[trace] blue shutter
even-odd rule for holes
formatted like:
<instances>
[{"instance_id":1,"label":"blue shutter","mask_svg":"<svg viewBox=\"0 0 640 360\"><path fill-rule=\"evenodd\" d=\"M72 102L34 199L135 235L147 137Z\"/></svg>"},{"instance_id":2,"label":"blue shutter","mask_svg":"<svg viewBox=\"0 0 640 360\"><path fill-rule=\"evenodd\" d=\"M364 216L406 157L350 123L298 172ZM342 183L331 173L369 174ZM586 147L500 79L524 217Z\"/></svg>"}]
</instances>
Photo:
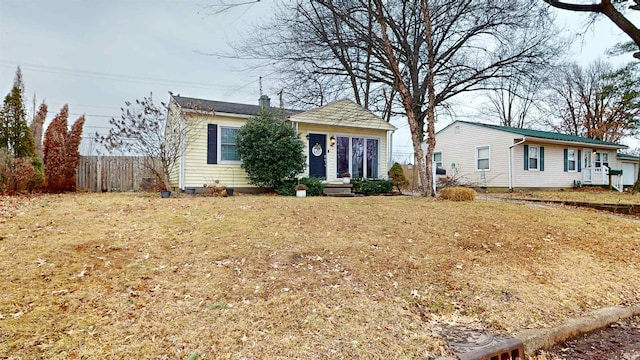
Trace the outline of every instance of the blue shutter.
<instances>
[{"instance_id":1,"label":"blue shutter","mask_svg":"<svg viewBox=\"0 0 640 360\"><path fill-rule=\"evenodd\" d=\"M568 149L564 149L564 172L568 172Z\"/></svg>"},{"instance_id":2,"label":"blue shutter","mask_svg":"<svg viewBox=\"0 0 640 360\"><path fill-rule=\"evenodd\" d=\"M524 170L528 170L529 168L529 163L528 159L529 155L529 147L528 145L524 145Z\"/></svg>"},{"instance_id":3,"label":"blue shutter","mask_svg":"<svg viewBox=\"0 0 640 360\"><path fill-rule=\"evenodd\" d=\"M577 153L578 154L577 157L578 157L577 162L577 166L578 172L581 172L582 168L581 164L582 162L581 150L578 150Z\"/></svg>"},{"instance_id":4,"label":"blue shutter","mask_svg":"<svg viewBox=\"0 0 640 360\"><path fill-rule=\"evenodd\" d=\"M540 171L544 171L544 147L540 146L539 149L539 169Z\"/></svg>"},{"instance_id":5,"label":"blue shutter","mask_svg":"<svg viewBox=\"0 0 640 360\"><path fill-rule=\"evenodd\" d=\"M217 164L217 124L208 124L208 128L207 134L208 132L207 145L207 164Z\"/></svg>"}]
</instances>

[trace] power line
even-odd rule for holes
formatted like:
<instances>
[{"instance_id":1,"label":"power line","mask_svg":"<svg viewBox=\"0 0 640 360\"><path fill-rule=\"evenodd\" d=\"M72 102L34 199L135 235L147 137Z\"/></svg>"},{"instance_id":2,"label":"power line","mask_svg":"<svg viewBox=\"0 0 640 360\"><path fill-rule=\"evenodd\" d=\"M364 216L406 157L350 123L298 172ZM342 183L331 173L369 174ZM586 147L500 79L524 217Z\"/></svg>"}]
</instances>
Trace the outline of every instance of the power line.
<instances>
[{"instance_id":1,"label":"power line","mask_svg":"<svg viewBox=\"0 0 640 360\"><path fill-rule=\"evenodd\" d=\"M23 69L31 70L41 72L59 74L82 77L94 78L107 80L149 84L158 85L180 85L195 88L211 89L220 87L233 89L236 86L230 85L215 84L209 83L193 82L165 79L157 79L130 75L109 73L72 69L60 67L14 61L5 59L0 59L0 66L8 67L19 66Z\"/></svg>"}]
</instances>

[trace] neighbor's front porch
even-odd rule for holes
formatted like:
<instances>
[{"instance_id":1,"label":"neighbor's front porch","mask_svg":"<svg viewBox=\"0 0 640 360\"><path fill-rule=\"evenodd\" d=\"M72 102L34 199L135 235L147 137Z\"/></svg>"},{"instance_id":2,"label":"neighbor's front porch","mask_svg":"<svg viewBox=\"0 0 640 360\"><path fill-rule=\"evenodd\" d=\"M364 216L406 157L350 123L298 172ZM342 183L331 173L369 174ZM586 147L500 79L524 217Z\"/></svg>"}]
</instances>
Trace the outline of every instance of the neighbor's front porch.
<instances>
[{"instance_id":1,"label":"neighbor's front porch","mask_svg":"<svg viewBox=\"0 0 640 360\"><path fill-rule=\"evenodd\" d=\"M624 190L623 181L622 170L610 169L607 165L602 165L599 167L594 167L590 166L582 169L582 184L585 185L607 186L611 185L615 189L621 192Z\"/></svg>"}]
</instances>

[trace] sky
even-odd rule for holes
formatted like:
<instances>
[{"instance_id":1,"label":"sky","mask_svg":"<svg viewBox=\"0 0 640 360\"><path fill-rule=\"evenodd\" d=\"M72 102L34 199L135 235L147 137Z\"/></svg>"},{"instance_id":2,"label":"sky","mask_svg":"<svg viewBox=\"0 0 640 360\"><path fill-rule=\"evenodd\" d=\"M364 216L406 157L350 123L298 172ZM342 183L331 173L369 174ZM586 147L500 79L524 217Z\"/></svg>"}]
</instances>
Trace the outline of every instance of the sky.
<instances>
[{"instance_id":1,"label":"sky","mask_svg":"<svg viewBox=\"0 0 640 360\"><path fill-rule=\"evenodd\" d=\"M11 89L17 65L22 70L28 107L31 112L34 94L38 104L45 100L49 107L49 120L67 103L70 110L69 124L84 113L86 118L82 152L90 152L94 132L108 132L108 118L119 116L124 103L152 94L155 102L168 101L170 91L179 95L222 101L256 104L260 95L259 76L263 77L263 92L276 100L275 76L265 67L264 72L247 72L244 64L234 60L205 54L231 52L229 43L237 40L250 29L252 24L268 17L273 2L265 1L237 7L216 16L211 5L221 4L217 0L0 0L0 94L6 95ZM606 19L599 22L576 41L571 57L585 64L603 55L603 49L627 38ZM405 119L397 119L392 122L399 128L394 135L394 159L401 162L410 161L411 146ZM559 22L566 27L565 34L573 35L584 31L586 15L559 11ZM476 109L462 107L455 112L462 118L472 120ZM452 119L444 119L437 124L440 128L450 123ZM640 25L640 16L633 16L633 22ZM229 2L246 2L251 0L225 0Z\"/></svg>"}]
</instances>

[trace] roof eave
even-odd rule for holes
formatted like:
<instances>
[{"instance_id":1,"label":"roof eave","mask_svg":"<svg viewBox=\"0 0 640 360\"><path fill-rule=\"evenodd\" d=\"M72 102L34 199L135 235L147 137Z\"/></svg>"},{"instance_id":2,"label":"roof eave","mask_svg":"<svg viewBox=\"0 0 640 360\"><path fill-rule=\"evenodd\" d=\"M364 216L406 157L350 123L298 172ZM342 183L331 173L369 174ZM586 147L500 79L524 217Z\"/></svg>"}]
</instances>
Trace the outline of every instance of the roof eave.
<instances>
[{"instance_id":1,"label":"roof eave","mask_svg":"<svg viewBox=\"0 0 640 360\"><path fill-rule=\"evenodd\" d=\"M185 109L184 112L188 114L208 115L217 116L221 116L239 118L248 119L252 117L255 117L256 115L241 114L235 113L220 112L212 111L208 111L189 109Z\"/></svg>"},{"instance_id":2,"label":"roof eave","mask_svg":"<svg viewBox=\"0 0 640 360\"><path fill-rule=\"evenodd\" d=\"M342 124L334 122L318 122L313 120L299 119L294 116L290 118L291 121L300 123L320 125L330 126L347 127L357 128L378 130L393 131L398 130L392 125L387 123L383 126L376 127L363 125L357 123L347 124Z\"/></svg>"},{"instance_id":3,"label":"roof eave","mask_svg":"<svg viewBox=\"0 0 640 360\"><path fill-rule=\"evenodd\" d=\"M527 141L534 141L548 143L570 145L586 147L592 147L610 149L624 149L629 147L625 145L607 144L600 144L585 142L562 140L549 139L545 138L520 135L520 136L527 139Z\"/></svg>"}]
</instances>

